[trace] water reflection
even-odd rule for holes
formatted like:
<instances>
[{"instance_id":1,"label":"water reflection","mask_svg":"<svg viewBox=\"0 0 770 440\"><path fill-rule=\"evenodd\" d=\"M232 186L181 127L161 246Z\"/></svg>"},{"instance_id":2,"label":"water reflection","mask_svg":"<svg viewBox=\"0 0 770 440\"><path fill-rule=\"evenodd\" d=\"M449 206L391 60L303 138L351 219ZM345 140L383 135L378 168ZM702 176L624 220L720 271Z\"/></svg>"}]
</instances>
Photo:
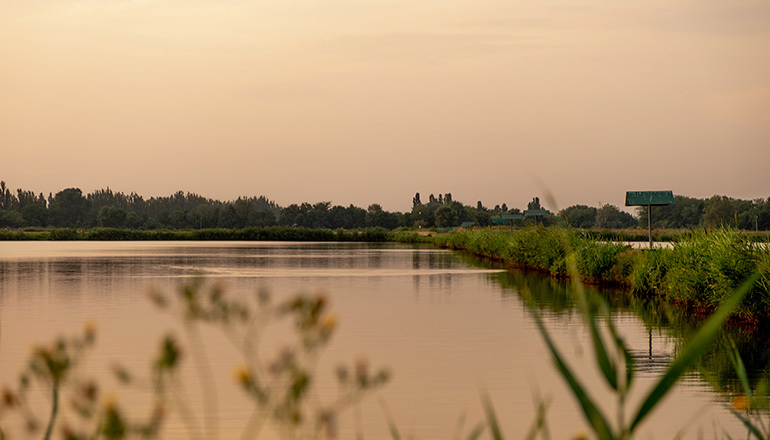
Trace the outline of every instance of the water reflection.
<instances>
[{"instance_id":1,"label":"water reflection","mask_svg":"<svg viewBox=\"0 0 770 440\"><path fill-rule=\"evenodd\" d=\"M699 318L678 306L655 299L640 299L624 291L586 286L588 295L599 295L610 304L612 318L616 326L629 321L641 320L647 332L647 347L638 346L631 348L637 372L643 376L654 377L664 372L680 348L699 327L703 318ZM698 372L706 376L708 381L716 385L718 390L733 394L743 392L729 356L730 341L734 342L747 369L750 385L755 388L761 381L770 381L770 340L766 332L748 331L744 328L732 326L723 330L701 359L700 365L692 367L693 373ZM527 299L552 319L561 316L579 315L573 294L567 282L525 273L514 270L492 276L501 285L511 288L504 293Z\"/></svg>"},{"instance_id":2,"label":"water reflection","mask_svg":"<svg viewBox=\"0 0 770 440\"><path fill-rule=\"evenodd\" d=\"M318 368L333 372L336 361L349 360L365 352L371 360L391 366L396 378L382 393L398 420L418 438L445 438L454 435L453 426L461 412L470 420L483 419L478 400L479 387L488 388L504 420L507 438L521 438L535 415L531 397L534 390L554 398L550 417L564 427L552 427L554 438L573 436L583 422L552 366L522 300L526 295L540 309L556 338L589 385L595 366L580 347L586 347L582 323L571 290L564 282L503 267L459 253L417 246L346 243L90 243L11 244L0 252L0 318L3 322L0 383L8 383L24 360L30 344L79 326L89 318L97 321L104 344L96 359L128 358L127 363L142 366L150 343L166 330L169 322L146 302L141 294L148 284L170 290L181 280L197 274L228 282L231 293L250 299L257 288L268 288L278 299L299 290L325 290L341 318L340 332ZM654 379L668 364L682 342L698 324L681 310L652 301L641 301L617 291L588 288L611 303L613 323L627 336L641 381ZM737 341L754 383L767 375L768 344L754 335L731 332L724 335ZM731 365L718 344L703 358L703 365L726 390L735 389ZM366 438L389 438L381 411L376 403L362 408ZM649 428L656 438L671 438L685 416L672 409ZM673 407L691 408L704 401L717 413L721 408L711 394L690 394L685 390L672 397ZM238 359L219 344L212 345L211 356L221 364L226 380ZM229 418L238 413L238 399L225 394L222 399ZM693 374L687 382L702 390L704 383ZM729 415L721 414L721 422L729 427Z\"/></svg>"}]
</instances>

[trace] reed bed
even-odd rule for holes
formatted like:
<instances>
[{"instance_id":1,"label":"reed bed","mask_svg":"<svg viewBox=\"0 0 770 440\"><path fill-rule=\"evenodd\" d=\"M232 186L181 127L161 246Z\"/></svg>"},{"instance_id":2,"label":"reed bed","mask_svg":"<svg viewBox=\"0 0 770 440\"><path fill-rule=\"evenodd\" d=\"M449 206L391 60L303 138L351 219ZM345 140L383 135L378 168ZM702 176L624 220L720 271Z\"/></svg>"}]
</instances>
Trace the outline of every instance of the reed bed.
<instances>
[{"instance_id":1,"label":"reed bed","mask_svg":"<svg viewBox=\"0 0 770 440\"><path fill-rule=\"evenodd\" d=\"M770 246L744 234L727 229L696 231L678 234L671 249L638 250L617 242L595 237L583 231L557 227L529 227L511 232L499 229L485 228L452 231L431 236L410 236L406 231L390 237L403 242L430 242L440 247L466 251L479 256L500 261L510 266L543 272L558 278L579 277L582 282L589 284L617 285L628 288L637 296L656 297L702 309L706 312L712 311L753 273L758 273L758 280L734 314L743 319L756 322L761 318L770 316ZM569 257L575 260L575 273L568 271Z\"/></svg>"},{"instance_id":2,"label":"reed bed","mask_svg":"<svg viewBox=\"0 0 770 440\"><path fill-rule=\"evenodd\" d=\"M163 230L143 230L104 228L86 229L70 229L66 228L37 230L0 231L0 240L49 240L68 241L81 240L104 241L296 241L381 242L388 240L388 231L382 228L371 228L356 230L339 230L298 227L275 227L232 229Z\"/></svg>"}]
</instances>

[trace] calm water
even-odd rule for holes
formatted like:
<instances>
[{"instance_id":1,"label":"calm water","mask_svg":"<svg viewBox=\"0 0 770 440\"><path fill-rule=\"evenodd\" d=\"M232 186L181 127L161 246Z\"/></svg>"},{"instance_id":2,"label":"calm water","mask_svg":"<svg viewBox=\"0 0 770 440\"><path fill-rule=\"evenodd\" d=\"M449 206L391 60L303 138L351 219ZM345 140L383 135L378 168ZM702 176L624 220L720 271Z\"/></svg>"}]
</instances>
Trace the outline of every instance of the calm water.
<instances>
[{"instance_id":1,"label":"calm water","mask_svg":"<svg viewBox=\"0 0 770 440\"><path fill-rule=\"evenodd\" d=\"M556 341L596 398L610 395L599 383L581 320L558 283L529 275L506 272L450 251L390 244L173 242L2 242L0 252L0 384L13 384L34 343L50 342L55 335L79 332L88 320L98 327L98 347L88 359L85 373L100 378L117 400L142 409L145 399L120 387L110 379L109 368L116 361L138 372L145 371L158 340L169 331L182 335L178 325L151 305L144 294L150 286L170 291L196 273L225 283L233 296L251 297L260 288L268 289L276 299L287 298L297 292L325 292L339 320L338 332L318 364L320 399L332 399L335 366L365 358L372 367L387 366L393 374L390 383L361 403L358 413L349 411L340 424L340 438L353 438L359 428L367 439L389 438L382 402L387 405L403 436L416 439L453 438L462 419L466 435L482 417L479 391L488 390L507 439L523 438L534 419L537 398L549 400L548 421L552 438L568 438L586 430L577 406L553 367L520 294L523 286L532 289ZM725 398L695 376L688 377L643 426L643 438L668 439L684 428L685 438L714 437L714 430L745 433L727 412ZM205 350L215 372L220 439L238 438L250 413L247 401L234 386L232 371L239 362L237 353L217 332L206 332ZM640 361L640 373L632 401L638 400L670 358L678 343L665 329L647 327L630 312L619 310L612 316ZM189 364L184 373L192 409L200 415L203 410L194 369ZM260 345L265 357L272 357L284 345L286 328L279 327ZM163 439L186 438L184 424L175 418L167 425ZM605 397L604 408L614 417L614 402ZM269 429L262 437L271 438Z\"/></svg>"}]
</instances>

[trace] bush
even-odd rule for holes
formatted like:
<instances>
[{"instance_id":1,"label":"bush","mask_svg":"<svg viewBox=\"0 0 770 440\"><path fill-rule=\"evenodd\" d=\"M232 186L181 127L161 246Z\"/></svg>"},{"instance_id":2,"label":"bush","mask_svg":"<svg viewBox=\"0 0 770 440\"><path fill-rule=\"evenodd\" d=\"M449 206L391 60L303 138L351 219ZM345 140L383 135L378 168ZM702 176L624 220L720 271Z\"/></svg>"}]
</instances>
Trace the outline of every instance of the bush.
<instances>
[{"instance_id":1,"label":"bush","mask_svg":"<svg viewBox=\"0 0 770 440\"><path fill-rule=\"evenodd\" d=\"M73 229L64 229L56 229L51 231L50 236L50 240L59 240L63 241L76 240L81 239L77 231Z\"/></svg>"}]
</instances>

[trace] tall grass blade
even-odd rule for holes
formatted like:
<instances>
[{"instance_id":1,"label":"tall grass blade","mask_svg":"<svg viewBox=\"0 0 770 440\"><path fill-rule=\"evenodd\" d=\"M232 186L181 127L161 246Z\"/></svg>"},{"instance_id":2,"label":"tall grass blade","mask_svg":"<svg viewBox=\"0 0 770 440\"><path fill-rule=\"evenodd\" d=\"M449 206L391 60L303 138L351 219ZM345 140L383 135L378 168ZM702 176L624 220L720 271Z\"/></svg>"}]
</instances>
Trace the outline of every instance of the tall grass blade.
<instances>
[{"instance_id":1,"label":"tall grass blade","mask_svg":"<svg viewBox=\"0 0 770 440\"><path fill-rule=\"evenodd\" d=\"M570 274L574 280L575 291L578 297L578 302L587 321L597 361L600 369L608 384L614 389L618 389L616 366L612 363L607 353L607 351L599 332L595 317L588 300L583 284L580 280L580 275L577 267L575 251L572 251L567 258L567 266ZM565 247L568 246L568 241L564 240Z\"/></svg>"},{"instance_id":2,"label":"tall grass blade","mask_svg":"<svg viewBox=\"0 0 770 440\"><path fill-rule=\"evenodd\" d=\"M483 423L480 423L472 430L467 439L470 440L477 440L485 430L485 427Z\"/></svg>"},{"instance_id":3,"label":"tall grass blade","mask_svg":"<svg viewBox=\"0 0 770 440\"><path fill-rule=\"evenodd\" d=\"M596 355L596 359L603 374L608 383L614 390L618 390L617 373L617 369L615 364L610 359L603 341L600 335L594 314L589 310L587 313L588 323Z\"/></svg>"},{"instance_id":4,"label":"tall grass blade","mask_svg":"<svg viewBox=\"0 0 770 440\"><path fill-rule=\"evenodd\" d=\"M634 360L623 339L618 332L611 319L608 319L608 328L617 348L622 352L624 359L626 371L624 388L628 390L632 383L634 375ZM609 317L609 311L605 309L605 314ZM606 309L607 305L603 301L603 308Z\"/></svg>"},{"instance_id":5,"label":"tall grass blade","mask_svg":"<svg viewBox=\"0 0 770 440\"><path fill-rule=\"evenodd\" d=\"M736 345L732 338L730 341L731 349L729 352L730 359L738 376L750 407L752 406L753 396L744 363L741 358Z\"/></svg>"},{"instance_id":6,"label":"tall grass blade","mask_svg":"<svg viewBox=\"0 0 770 440\"><path fill-rule=\"evenodd\" d=\"M537 404L537 414L536 418L527 435L525 438L527 440L534 440L537 438L537 434L542 431L544 432L544 438L547 438L546 425L546 420L547 404L542 401Z\"/></svg>"},{"instance_id":7,"label":"tall grass blade","mask_svg":"<svg viewBox=\"0 0 770 440\"><path fill-rule=\"evenodd\" d=\"M757 439L762 440L767 440L767 437L747 418L741 414L734 410L730 411L746 426L750 433L754 435ZM747 438L751 438L749 435Z\"/></svg>"},{"instance_id":8,"label":"tall grass blade","mask_svg":"<svg viewBox=\"0 0 770 440\"><path fill-rule=\"evenodd\" d=\"M534 319L547 346L552 355L557 368L562 376L567 382L576 398L579 402L584 415L599 439L602 440L609 440L613 439L612 431L607 420L588 395L584 388L579 382L561 356L550 337L540 316L533 308L532 310Z\"/></svg>"},{"instance_id":9,"label":"tall grass blade","mask_svg":"<svg viewBox=\"0 0 770 440\"><path fill-rule=\"evenodd\" d=\"M380 405L385 413L386 421L388 425L389 432L393 440L401 440L401 437L394 419L391 414L387 405L384 400L380 400Z\"/></svg>"},{"instance_id":10,"label":"tall grass blade","mask_svg":"<svg viewBox=\"0 0 770 440\"><path fill-rule=\"evenodd\" d=\"M465 414L461 413L458 419L455 430L455 434L454 439L456 440L460 440L462 431L463 431L465 420Z\"/></svg>"},{"instance_id":11,"label":"tall grass blade","mask_svg":"<svg viewBox=\"0 0 770 440\"><path fill-rule=\"evenodd\" d=\"M488 425L493 439L498 440L502 440L503 438L501 430L494 409L492 402L487 393L482 393L481 398L483 407L487 420Z\"/></svg>"},{"instance_id":12,"label":"tall grass blade","mask_svg":"<svg viewBox=\"0 0 770 440\"><path fill-rule=\"evenodd\" d=\"M630 426L629 431L633 432L659 402L670 390L687 369L694 364L714 338L721 328L723 323L736 308L751 289L758 278L759 274L755 273L736 290L733 294L728 297L716 311L704 324L690 341L685 345L680 354L673 362L666 372L659 380L655 386L641 404Z\"/></svg>"}]
</instances>

